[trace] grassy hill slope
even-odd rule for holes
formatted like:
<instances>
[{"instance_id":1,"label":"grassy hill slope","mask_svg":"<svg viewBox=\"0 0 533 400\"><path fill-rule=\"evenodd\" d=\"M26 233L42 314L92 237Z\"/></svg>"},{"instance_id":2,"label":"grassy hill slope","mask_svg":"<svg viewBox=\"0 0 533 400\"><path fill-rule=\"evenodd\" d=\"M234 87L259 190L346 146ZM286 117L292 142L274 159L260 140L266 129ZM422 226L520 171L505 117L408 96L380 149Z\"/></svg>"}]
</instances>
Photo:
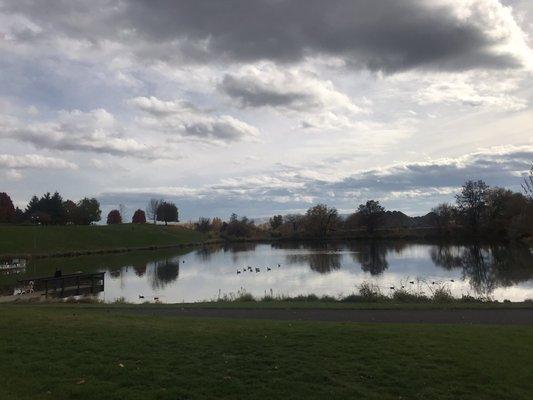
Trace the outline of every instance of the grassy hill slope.
<instances>
[{"instance_id":1,"label":"grassy hill slope","mask_svg":"<svg viewBox=\"0 0 533 400\"><path fill-rule=\"evenodd\" d=\"M0 255L47 254L106 251L118 249L140 248L152 246L167 246L194 243L204 241L204 236L198 232L178 226L167 226L144 224L120 224L122 225L99 226L24 226L0 225Z\"/></svg>"}]
</instances>

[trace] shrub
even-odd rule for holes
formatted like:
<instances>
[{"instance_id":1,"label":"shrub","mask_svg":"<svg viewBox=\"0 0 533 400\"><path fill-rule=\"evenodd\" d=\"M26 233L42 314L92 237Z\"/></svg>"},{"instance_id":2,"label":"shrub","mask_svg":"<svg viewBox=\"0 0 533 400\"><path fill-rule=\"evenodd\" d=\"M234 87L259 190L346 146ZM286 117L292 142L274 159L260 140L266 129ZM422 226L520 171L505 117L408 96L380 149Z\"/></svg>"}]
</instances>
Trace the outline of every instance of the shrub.
<instances>
[{"instance_id":1,"label":"shrub","mask_svg":"<svg viewBox=\"0 0 533 400\"><path fill-rule=\"evenodd\" d=\"M368 302L372 302L383 301L387 299L381 292L379 286L367 282L363 282L359 288L359 294L364 301Z\"/></svg>"},{"instance_id":2,"label":"shrub","mask_svg":"<svg viewBox=\"0 0 533 400\"><path fill-rule=\"evenodd\" d=\"M255 299L251 293L242 293L237 297L236 297L234 301L239 302L254 302L255 300Z\"/></svg>"},{"instance_id":3,"label":"shrub","mask_svg":"<svg viewBox=\"0 0 533 400\"><path fill-rule=\"evenodd\" d=\"M429 300L428 297L420 293L411 293L404 289L400 289L393 292L392 298L394 301L402 303L413 303L426 302Z\"/></svg>"},{"instance_id":4,"label":"shrub","mask_svg":"<svg viewBox=\"0 0 533 400\"><path fill-rule=\"evenodd\" d=\"M450 303L455 301L456 300L452 295L449 289L444 286L441 286L436 289L433 293L432 298L433 302L440 303Z\"/></svg>"}]
</instances>

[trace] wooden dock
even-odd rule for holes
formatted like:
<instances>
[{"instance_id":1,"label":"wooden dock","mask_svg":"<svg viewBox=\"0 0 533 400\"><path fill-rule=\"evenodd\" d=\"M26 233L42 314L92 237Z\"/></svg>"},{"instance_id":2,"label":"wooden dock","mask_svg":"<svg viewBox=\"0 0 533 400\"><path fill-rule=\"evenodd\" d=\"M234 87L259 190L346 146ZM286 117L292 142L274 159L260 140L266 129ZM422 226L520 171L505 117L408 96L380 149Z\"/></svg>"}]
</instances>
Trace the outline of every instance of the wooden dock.
<instances>
[{"instance_id":1,"label":"wooden dock","mask_svg":"<svg viewBox=\"0 0 533 400\"><path fill-rule=\"evenodd\" d=\"M24 286L35 293L39 293L45 296L52 295L60 297L64 297L75 296L83 294L94 294L104 290L104 284L105 272L99 272L95 273L78 273L63 275L56 277L30 277L18 280L19 284Z\"/></svg>"}]
</instances>

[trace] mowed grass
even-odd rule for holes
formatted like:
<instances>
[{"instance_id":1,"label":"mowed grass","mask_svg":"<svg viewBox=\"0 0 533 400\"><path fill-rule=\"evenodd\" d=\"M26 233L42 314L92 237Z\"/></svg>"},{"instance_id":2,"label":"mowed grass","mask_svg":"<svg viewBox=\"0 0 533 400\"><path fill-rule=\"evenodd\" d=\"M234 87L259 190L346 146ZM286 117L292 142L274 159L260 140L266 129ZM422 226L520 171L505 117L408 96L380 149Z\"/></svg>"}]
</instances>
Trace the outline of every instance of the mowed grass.
<instances>
[{"instance_id":1,"label":"mowed grass","mask_svg":"<svg viewBox=\"0 0 533 400\"><path fill-rule=\"evenodd\" d=\"M167 226L148 224L122 224L106 226L24 226L0 225L0 254L48 254L119 249L136 248L152 246L166 246L191 243L204 240L204 236L198 232L178 226Z\"/></svg>"},{"instance_id":2,"label":"mowed grass","mask_svg":"<svg viewBox=\"0 0 533 400\"><path fill-rule=\"evenodd\" d=\"M117 310L87 309L76 306L0 306L0 399L325 399L530 399L533 389L533 327L515 326L391 325L307 322L197 319L132 315Z\"/></svg>"}]
</instances>

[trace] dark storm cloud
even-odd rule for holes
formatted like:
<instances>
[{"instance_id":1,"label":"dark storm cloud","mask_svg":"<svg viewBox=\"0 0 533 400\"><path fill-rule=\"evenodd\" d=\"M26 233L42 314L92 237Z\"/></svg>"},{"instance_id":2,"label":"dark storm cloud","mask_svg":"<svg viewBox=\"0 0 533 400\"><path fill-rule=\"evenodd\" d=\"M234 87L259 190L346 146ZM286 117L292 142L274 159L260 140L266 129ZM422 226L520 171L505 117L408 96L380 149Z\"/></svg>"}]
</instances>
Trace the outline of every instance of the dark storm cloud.
<instances>
[{"instance_id":1,"label":"dark storm cloud","mask_svg":"<svg viewBox=\"0 0 533 400\"><path fill-rule=\"evenodd\" d=\"M297 62L308 56L323 55L340 57L353 67L392 72L418 67L457 70L479 67L488 68L515 67L521 63L517 55L507 52L497 54L491 49L509 38L505 35L496 37L487 33L491 23L505 23L500 20L494 21L485 18L491 11L487 2L481 4L470 18L459 18L451 3L436 3L424 0L254 0L213 0L207 1L141 0L125 2L105 1L84 2L60 1L33 2L20 0L2 5L2 10L25 14L45 29L40 35L60 33L70 37L89 40L97 46L103 39L121 42L131 47L133 52L144 59L187 62L206 62L216 60L226 62L252 62L260 60L269 60L277 62ZM23 34L25 40L38 40L36 33Z\"/></svg>"},{"instance_id":2,"label":"dark storm cloud","mask_svg":"<svg viewBox=\"0 0 533 400\"><path fill-rule=\"evenodd\" d=\"M225 75L219 87L219 89L230 97L238 100L243 107L280 106L284 106L289 107L295 104L301 104L312 100L308 94L288 91L283 92L276 88L258 87L257 80L253 81L247 81L231 75Z\"/></svg>"}]
</instances>

